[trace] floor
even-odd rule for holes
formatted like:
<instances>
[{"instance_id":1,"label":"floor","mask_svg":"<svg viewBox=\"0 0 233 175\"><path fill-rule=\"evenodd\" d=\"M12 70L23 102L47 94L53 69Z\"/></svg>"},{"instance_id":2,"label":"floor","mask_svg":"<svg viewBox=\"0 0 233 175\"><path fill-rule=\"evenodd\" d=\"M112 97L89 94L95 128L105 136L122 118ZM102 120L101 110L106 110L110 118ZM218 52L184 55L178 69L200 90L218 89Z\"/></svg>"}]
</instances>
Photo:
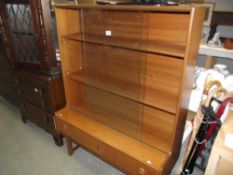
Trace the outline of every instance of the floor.
<instances>
[{"instance_id":1,"label":"floor","mask_svg":"<svg viewBox=\"0 0 233 175\"><path fill-rule=\"evenodd\" d=\"M50 135L29 121L28 124L22 123L19 110L4 100L0 98L0 170L0 175L70 175L123 175L123 173L116 169L94 156L84 150L80 148L75 152L73 156L69 157L66 150L66 146L59 147L55 146L51 135ZM202 173L198 171L195 171L194 175L201 175Z\"/></svg>"},{"instance_id":2,"label":"floor","mask_svg":"<svg viewBox=\"0 0 233 175\"><path fill-rule=\"evenodd\" d=\"M90 154L82 149L77 150L72 157L68 156L66 149L66 146L60 147L55 146L51 135L48 134L38 127L30 122L27 124L22 123L19 110L5 101L0 99L0 170L0 175L70 175L123 175L123 173L107 164L94 156Z\"/></svg>"}]
</instances>

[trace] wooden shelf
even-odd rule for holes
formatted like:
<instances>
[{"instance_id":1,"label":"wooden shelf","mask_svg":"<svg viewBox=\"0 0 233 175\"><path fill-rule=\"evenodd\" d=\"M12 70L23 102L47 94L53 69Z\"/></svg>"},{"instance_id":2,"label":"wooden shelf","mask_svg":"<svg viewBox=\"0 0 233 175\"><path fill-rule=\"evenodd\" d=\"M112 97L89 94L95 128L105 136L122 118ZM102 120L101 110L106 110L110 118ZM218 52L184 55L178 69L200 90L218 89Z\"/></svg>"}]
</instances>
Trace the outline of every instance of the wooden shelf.
<instances>
[{"instance_id":1,"label":"wooden shelf","mask_svg":"<svg viewBox=\"0 0 233 175\"><path fill-rule=\"evenodd\" d=\"M118 37L111 36L111 37L89 34L85 34L85 36L84 36L79 33L75 33L71 34L63 35L62 38L64 39L90 43L105 45L113 47L136 50L139 51L152 53L161 55L174 56L172 57L184 58L185 54L185 47L184 45L180 45L178 44L165 42L161 40L144 40L128 38Z\"/></svg>"},{"instance_id":2,"label":"wooden shelf","mask_svg":"<svg viewBox=\"0 0 233 175\"><path fill-rule=\"evenodd\" d=\"M226 9L222 8L221 8L214 9L214 12L223 13L233 13L233 9L228 9L224 8Z\"/></svg>"},{"instance_id":3,"label":"wooden shelf","mask_svg":"<svg viewBox=\"0 0 233 175\"><path fill-rule=\"evenodd\" d=\"M94 143L91 146L95 145L95 140L99 140L101 145L103 144L107 145L111 148L118 150L120 152L129 156L143 164L148 166L159 172L161 167L164 165L168 158L168 154L154 148L134 139L112 129L100 123L90 119L80 114L69 109L64 109L57 112L56 115L56 121L57 125L64 135L70 134L71 129L73 132L72 136L75 137L75 130L77 130L76 134L80 131L86 134L92 138ZM101 154L97 147L96 154ZM139 168L137 167L131 167L134 168ZM83 145L87 147L87 145Z\"/></svg>"},{"instance_id":4,"label":"wooden shelf","mask_svg":"<svg viewBox=\"0 0 233 175\"><path fill-rule=\"evenodd\" d=\"M214 56L228 59L233 59L233 50L229 50L224 48L217 48L209 47L206 45L200 45L199 52L199 54L204 55Z\"/></svg>"},{"instance_id":5,"label":"wooden shelf","mask_svg":"<svg viewBox=\"0 0 233 175\"><path fill-rule=\"evenodd\" d=\"M139 104L146 105L146 106L155 108L171 114L175 114L175 111L174 111L160 105L162 104L158 103L149 103L144 100L143 89L142 85L138 85L128 82L128 85L126 86L138 86L137 90L134 90L137 92L133 92L126 89L128 88L123 88L119 89L118 90L116 85L112 86L108 84L109 85L103 85L103 82L96 80L89 81L85 79L84 75L80 70L79 72L73 73L69 75L67 75L67 78L84 84L90 87L95 88L101 90L110 94L116 95L129 100L135 102ZM171 97L172 95L165 92L160 91L160 96L163 97ZM175 97L176 96L172 97L175 98ZM141 92L141 96L140 94Z\"/></svg>"}]
</instances>

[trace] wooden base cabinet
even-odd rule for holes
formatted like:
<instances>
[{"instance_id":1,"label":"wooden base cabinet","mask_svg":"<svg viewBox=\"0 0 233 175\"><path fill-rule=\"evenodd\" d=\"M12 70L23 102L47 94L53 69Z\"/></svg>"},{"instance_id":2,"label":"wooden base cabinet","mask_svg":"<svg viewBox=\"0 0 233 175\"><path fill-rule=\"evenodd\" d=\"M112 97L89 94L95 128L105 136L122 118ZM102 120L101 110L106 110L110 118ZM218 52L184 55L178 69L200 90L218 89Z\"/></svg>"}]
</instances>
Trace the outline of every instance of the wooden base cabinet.
<instances>
[{"instance_id":1,"label":"wooden base cabinet","mask_svg":"<svg viewBox=\"0 0 233 175\"><path fill-rule=\"evenodd\" d=\"M66 107L56 112L56 130L66 136L68 152L71 156L77 147L73 148L73 142L91 152L126 173L132 175L143 175L168 174L178 158L192 85L194 69L198 51L205 8L192 6L180 7L129 6L69 5L56 5L56 11L57 27L66 100Z\"/></svg>"},{"instance_id":2,"label":"wooden base cabinet","mask_svg":"<svg viewBox=\"0 0 233 175\"><path fill-rule=\"evenodd\" d=\"M52 76L34 72L16 71L16 77L15 82L17 86L17 93L19 97L22 116L22 119L25 124L28 120L34 123L49 133L53 135L54 140L56 145L60 146L63 144L62 137L55 129L54 116L54 112L64 106L65 104L63 85L61 75L57 74Z\"/></svg>"}]
</instances>

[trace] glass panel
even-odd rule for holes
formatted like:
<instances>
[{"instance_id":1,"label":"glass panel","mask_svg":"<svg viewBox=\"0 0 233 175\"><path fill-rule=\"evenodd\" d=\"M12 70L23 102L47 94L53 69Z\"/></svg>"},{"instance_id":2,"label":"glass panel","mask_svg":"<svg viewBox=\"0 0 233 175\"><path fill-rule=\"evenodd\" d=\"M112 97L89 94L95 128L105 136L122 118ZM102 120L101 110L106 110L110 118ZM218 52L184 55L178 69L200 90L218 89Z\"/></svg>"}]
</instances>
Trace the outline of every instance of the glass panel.
<instances>
[{"instance_id":1,"label":"glass panel","mask_svg":"<svg viewBox=\"0 0 233 175\"><path fill-rule=\"evenodd\" d=\"M16 53L16 58L17 62L30 63L37 64L39 63L37 59L36 60L37 55L37 52L35 44L35 37L32 20L31 10L29 4L15 4L9 3L7 4L6 4L8 16L9 16L9 21L13 39L15 49Z\"/></svg>"},{"instance_id":2,"label":"glass panel","mask_svg":"<svg viewBox=\"0 0 233 175\"><path fill-rule=\"evenodd\" d=\"M104 91L101 89L89 86L82 83L76 82L72 82L72 84L76 89L78 99L73 109L74 110L94 120L106 125L127 135L132 137L137 138L138 124L138 110L139 104L136 102L108 92Z\"/></svg>"},{"instance_id":3,"label":"glass panel","mask_svg":"<svg viewBox=\"0 0 233 175\"><path fill-rule=\"evenodd\" d=\"M140 52L110 45L113 43L121 46L123 40L133 39L141 42L131 43L137 45L144 44L142 39L143 35L143 21L142 14L138 13L129 13L125 19L123 13L111 11L81 9L80 22L81 25L79 34L83 41L81 42L82 54L77 54L82 61L82 65L79 71L69 76L72 80L78 80L76 87L80 90L79 101L75 110L94 120L106 125L123 133L132 137L137 138L141 124L139 126L140 116L140 96L142 89L140 86L142 79L141 74L144 69L143 66L142 61L146 54ZM95 40L95 38L101 38L101 41L97 42L90 42L90 40Z\"/></svg>"}]
</instances>

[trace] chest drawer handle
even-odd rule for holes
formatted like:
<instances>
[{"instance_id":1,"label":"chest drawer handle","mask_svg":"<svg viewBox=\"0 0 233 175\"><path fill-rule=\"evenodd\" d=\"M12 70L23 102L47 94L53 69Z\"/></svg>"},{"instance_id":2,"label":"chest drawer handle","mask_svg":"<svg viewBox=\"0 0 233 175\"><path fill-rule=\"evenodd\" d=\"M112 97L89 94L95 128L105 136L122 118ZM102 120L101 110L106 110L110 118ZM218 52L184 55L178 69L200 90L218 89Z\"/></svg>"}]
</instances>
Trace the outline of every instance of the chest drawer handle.
<instances>
[{"instance_id":1,"label":"chest drawer handle","mask_svg":"<svg viewBox=\"0 0 233 175\"><path fill-rule=\"evenodd\" d=\"M34 88L34 92L39 95L42 96L42 90L37 88Z\"/></svg>"}]
</instances>

